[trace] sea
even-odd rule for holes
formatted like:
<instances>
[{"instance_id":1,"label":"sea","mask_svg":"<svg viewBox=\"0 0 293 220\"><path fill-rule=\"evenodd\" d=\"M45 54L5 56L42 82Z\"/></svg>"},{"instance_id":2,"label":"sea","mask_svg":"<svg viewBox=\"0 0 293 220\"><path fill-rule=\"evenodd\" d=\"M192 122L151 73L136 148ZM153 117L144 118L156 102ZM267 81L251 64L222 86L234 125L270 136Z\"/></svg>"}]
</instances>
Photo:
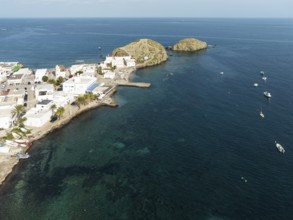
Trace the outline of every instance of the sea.
<instances>
[{"instance_id":1,"label":"sea","mask_svg":"<svg viewBox=\"0 0 293 220\"><path fill-rule=\"evenodd\" d=\"M293 220L293 19L141 18L104 18L72 19L0 19L0 61L17 61L31 68L54 68L56 64L68 65L100 62L116 48L140 38L148 38L158 41L164 46L172 45L184 38L194 37L207 42L211 47L198 53L170 52L168 61L160 65L138 70L132 76L132 80L138 82L148 82L152 84L150 89L119 87L113 98L120 104L117 108L102 107L82 114L60 129L35 142L29 152L30 158L19 163L0 189L0 220L40 220L44 219L79 220L85 219L108 220L252 220ZM275 145L275 140L287 150L284 154L279 153ZM269 100L263 95L264 90L273 94ZM267 81L262 80L260 71L264 71ZM259 114L261 110L265 116L262 120Z\"/></svg>"}]
</instances>

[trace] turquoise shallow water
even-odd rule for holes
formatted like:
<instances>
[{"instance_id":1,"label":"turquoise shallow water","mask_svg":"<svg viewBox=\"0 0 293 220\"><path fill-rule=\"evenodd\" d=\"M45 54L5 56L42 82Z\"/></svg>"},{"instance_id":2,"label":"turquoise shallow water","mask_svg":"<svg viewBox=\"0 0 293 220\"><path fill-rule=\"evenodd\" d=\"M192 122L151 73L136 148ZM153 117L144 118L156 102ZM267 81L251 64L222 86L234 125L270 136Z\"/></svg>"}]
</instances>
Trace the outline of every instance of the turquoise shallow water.
<instances>
[{"instance_id":1,"label":"turquoise shallow water","mask_svg":"<svg viewBox=\"0 0 293 220\"><path fill-rule=\"evenodd\" d=\"M87 61L95 60L100 55L95 46L102 45L102 53L107 53L117 46L144 35L152 37L167 46L184 36L198 35L216 47L195 54L173 53L168 62L158 66L137 71L133 77L134 81L152 82L151 89L119 88L115 98L119 104L119 108L101 108L85 113L61 129L34 143L30 159L20 163L1 189L0 219L7 219L282 219L291 219L293 205L292 146L293 105L292 98L292 74L293 20L230 20L196 19L178 20L174 19L108 20L73 20L1 20L0 26L11 25L11 29L0 38L1 59L6 54L10 60L26 60L29 66L45 65L49 67L59 60L68 65L79 59ZM287 149L285 155L280 155L273 144L276 139ZM274 96L269 102L261 93L268 89ZM27 45L16 54L10 49L20 45L20 41ZM19 24L26 32L18 36L13 28ZM268 78L266 83L261 80L260 70L266 71ZM37 43L43 46L46 54L40 56ZM260 107L265 112L265 119L261 120L258 116ZM57 50L49 47L59 42L62 49ZM260 83L258 89L252 86L254 82ZM43 30L36 30L36 26L42 26ZM32 57L23 57L27 52ZM244 182L241 177L247 178L248 182ZM67 29L69 25L77 27ZM86 33L73 35L82 31Z\"/></svg>"}]
</instances>

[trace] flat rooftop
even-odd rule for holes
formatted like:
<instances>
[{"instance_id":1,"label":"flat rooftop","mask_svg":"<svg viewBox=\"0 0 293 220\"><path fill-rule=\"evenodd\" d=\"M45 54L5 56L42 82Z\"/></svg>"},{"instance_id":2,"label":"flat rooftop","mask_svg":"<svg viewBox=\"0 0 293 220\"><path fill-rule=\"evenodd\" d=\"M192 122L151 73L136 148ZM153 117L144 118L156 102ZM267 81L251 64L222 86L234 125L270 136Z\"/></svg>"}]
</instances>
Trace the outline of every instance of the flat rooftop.
<instances>
[{"instance_id":1,"label":"flat rooftop","mask_svg":"<svg viewBox=\"0 0 293 220\"><path fill-rule=\"evenodd\" d=\"M33 108L28 111L27 112L24 117L37 118L39 118L51 111L50 109L41 109Z\"/></svg>"},{"instance_id":2,"label":"flat rooftop","mask_svg":"<svg viewBox=\"0 0 293 220\"><path fill-rule=\"evenodd\" d=\"M52 100L43 100L41 101L36 104L45 105L46 105L52 102Z\"/></svg>"}]
</instances>

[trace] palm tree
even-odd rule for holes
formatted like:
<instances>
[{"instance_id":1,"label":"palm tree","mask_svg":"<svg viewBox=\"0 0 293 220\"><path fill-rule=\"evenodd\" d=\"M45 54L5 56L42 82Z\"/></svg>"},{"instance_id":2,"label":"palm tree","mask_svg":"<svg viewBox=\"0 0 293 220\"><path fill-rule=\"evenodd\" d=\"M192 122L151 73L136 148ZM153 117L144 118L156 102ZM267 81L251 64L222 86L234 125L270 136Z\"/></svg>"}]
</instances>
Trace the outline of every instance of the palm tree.
<instances>
[{"instance_id":1,"label":"palm tree","mask_svg":"<svg viewBox=\"0 0 293 220\"><path fill-rule=\"evenodd\" d=\"M54 104L52 104L50 108L52 110L52 114L53 116L55 109L58 107Z\"/></svg>"},{"instance_id":2,"label":"palm tree","mask_svg":"<svg viewBox=\"0 0 293 220\"><path fill-rule=\"evenodd\" d=\"M12 110L12 114L15 115L16 115L17 124L18 124L23 124L23 122L21 123L20 117L21 119L21 117L25 112L26 111L24 106L22 105L16 105L14 109Z\"/></svg>"},{"instance_id":3,"label":"palm tree","mask_svg":"<svg viewBox=\"0 0 293 220\"><path fill-rule=\"evenodd\" d=\"M86 100L85 102L85 97L83 96L78 96L75 102L79 109L80 107L80 106L85 104Z\"/></svg>"},{"instance_id":4,"label":"palm tree","mask_svg":"<svg viewBox=\"0 0 293 220\"><path fill-rule=\"evenodd\" d=\"M24 127L24 122L28 119L25 117L19 117L18 120L19 127Z\"/></svg>"},{"instance_id":5,"label":"palm tree","mask_svg":"<svg viewBox=\"0 0 293 220\"><path fill-rule=\"evenodd\" d=\"M59 107L56 112L57 117L58 115L59 121L60 119L64 113L65 112L65 108L63 107Z\"/></svg>"}]
</instances>

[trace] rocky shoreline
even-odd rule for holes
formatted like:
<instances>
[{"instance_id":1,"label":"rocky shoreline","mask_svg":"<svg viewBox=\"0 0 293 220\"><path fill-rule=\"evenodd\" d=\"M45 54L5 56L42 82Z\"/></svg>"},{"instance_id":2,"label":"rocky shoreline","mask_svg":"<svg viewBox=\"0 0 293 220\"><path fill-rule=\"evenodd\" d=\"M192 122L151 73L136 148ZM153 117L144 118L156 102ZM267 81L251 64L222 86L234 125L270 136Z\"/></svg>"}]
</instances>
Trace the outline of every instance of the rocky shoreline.
<instances>
[{"instance_id":1,"label":"rocky shoreline","mask_svg":"<svg viewBox=\"0 0 293 220\"><path fill-rule=\"evenodd\" d=\"M33 128L32 131L30 141L32 143L37 140L39 140L43 138L50 133L56 130L61 128L65 125L69 123L73 119L85 112L104 106L111 107L117 107L118 105L112 97L117 91L114 89L106 95L102 100L97 100L83 106L69 105L65 107L65 112L64 116L52 123L50 122L40 128ZM15 156L6 156L6 159L0 162L0 168L1 166L0 175L0 186L5 183L9 176L12 172L21 159L20 159ZM133 69L129 69L127 72L126 80L121 81L115 81L114 87L119 86L133 86L143 88L148 88L152 85L149 83L129 82L129 77L134 71ZM24 152L28 152L33 145L25 149Z\"/></svg>"},{"instance_id":2,"label":"rocky shoreline","mask_svg":"<svg viewBox=\"0 0 293 220\"><path fill-rule=\"evenodd\" d=\"M114 90L110 93L109 93L105 99L105 102L97 101L90 103L89 104L85 106L81 106L78 110L76 106L68 106L67 110L67 114L71 109L71 113L66 115L59 120L49 124L45 125L46 126L39 129L36 129L32 131L32 138L30 140L32 143L37 140L39 140L43 138L54 131L61 128L65 125L69 123L73 119L85 112L104 106L112 107L116 107L118 106L116 102L112 99L112 95L117 91L115 90ZM15 166L16 166L21 159L20 159L16 157L10 157L9 160L5 160L4 162L0 164L1 165L0 180L0 185L4 183L5 181L13 171ZM25 150L25 152L30 152L28 151L32 148L30 147Z\"/></svg>"}]
</instances>

